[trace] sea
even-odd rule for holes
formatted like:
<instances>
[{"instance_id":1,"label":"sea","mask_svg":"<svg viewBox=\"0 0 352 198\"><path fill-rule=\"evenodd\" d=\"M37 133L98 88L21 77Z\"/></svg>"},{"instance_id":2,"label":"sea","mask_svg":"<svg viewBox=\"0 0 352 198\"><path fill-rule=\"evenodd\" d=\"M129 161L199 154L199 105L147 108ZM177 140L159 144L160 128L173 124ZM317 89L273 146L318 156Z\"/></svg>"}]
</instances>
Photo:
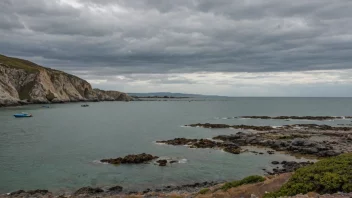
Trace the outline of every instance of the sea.
<instances>
[{"instance_id":1,"label":"sea","mask_svg":"<svg viewBox=\"0 0 352 198\"><path fill-rule=\"evenodd\" d=\"M265 175L264 169L272 169L271 160L291 160L304 161L309 159L287 155L283 153L270 154L258 155L248 152L236 155L215 149L192 149L185 146L175 146L156 144L156 140L165 140L183 137L188 138L210 138L223 134L234 134L243 130L227 129L211 129L184 127L188 124L201 123L213 123L280 126L288 124L307 123L326 124L336 126L340 124L351 124L351 120L347 119L320 121L296 120L266 120L237 118L241 116L279 116L283 115L292 116L352 116L352 98L272 98L268 97L258 98L229 98L163 99L156 99L152 101L112 102L104 102L88 103L89 107L81 107L82 103L50 104L48 108L44 108L40 105L32 105L17 107L0 108L0 193L6 193L21 189L27 190L38 189L47 189L55 193L73 192L81 187L88 186L105 188L118 185L134 192L148 188L159 188L171 185L180 185L208 181L227 181L236 180L251 175ZM112 165L100 163L100 159L122 157L126 155L146 153L169 159L177 160L177 163L163 167L158 166L153 163L133 165ZM15 118L12 114L27 112L34 115L30 118ZM262 150L264 148L252 148Z\"/></svg>"}]
</instances>

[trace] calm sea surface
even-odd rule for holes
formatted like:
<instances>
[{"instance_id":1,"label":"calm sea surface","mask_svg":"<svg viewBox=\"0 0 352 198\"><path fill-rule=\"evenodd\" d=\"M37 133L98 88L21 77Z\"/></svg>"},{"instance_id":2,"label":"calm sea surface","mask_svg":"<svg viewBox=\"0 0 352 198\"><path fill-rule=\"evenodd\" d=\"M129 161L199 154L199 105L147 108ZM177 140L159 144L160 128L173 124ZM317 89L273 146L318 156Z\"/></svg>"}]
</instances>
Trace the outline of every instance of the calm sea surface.
<instances>
[{"instance_id":1,"label":"calm sea surface","mask_svg":"<svg viewBox=\"0 0 352 198\"><path fill-rule=\"evenodd\" d=\"M83 186L91 186L106 187L114 185L120 185L128 189L134 190L207 181L232 180L255 174L264 174L261 168L270 168L271 160L291 160L295 158L281 154L271 155L256 155L252 153L245 153L238 155L229 154L220 150L204 149L191 149L181 146L158 145L153 141L171 139L178 137L195 138L210 138L220 134L232 134L240 130L222 129L209 129L181 127L186 124L199 123L215 123L280 126L285 124L304 123L314 123L334 125L341 123L351 123L351 120L319 121L295 121L273 120L235 119L231 117L249 115L266 115L270 116L287 115L337 116L352 115L352 98L229 98L224 100L205 99L189 102L188 100L178 101L111 102L91 103L89 108L81 108L81 103L59 104L51 105L49 109L43 108L39 105L5 108L0 108L0 194L20 189L48 189L55 192L61 192L72 191ZM153 164L131 165L124 165L116 166L98 163L100 159L136 154L144 152L163 157L179 160L179 163L164 167L160 167ZM21 112L33 113L34 117L21 119L14 118L13 114Z\"/></svg>"}]
</instances>

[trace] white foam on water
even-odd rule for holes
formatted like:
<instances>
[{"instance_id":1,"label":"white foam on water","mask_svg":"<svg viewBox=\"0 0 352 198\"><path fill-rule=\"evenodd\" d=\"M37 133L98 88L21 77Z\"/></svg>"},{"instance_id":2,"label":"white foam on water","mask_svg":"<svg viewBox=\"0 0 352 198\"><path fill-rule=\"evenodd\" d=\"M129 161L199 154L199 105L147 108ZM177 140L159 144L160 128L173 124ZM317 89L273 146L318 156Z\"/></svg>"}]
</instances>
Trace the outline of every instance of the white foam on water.
<instances>
[{"instance_id":1,"label":"white foam on water","mask_svg":"<svg viewBox=\"0 0 352 198\"><path fill-rule=\"evenodd\" d=\"M182 125L179 127L190 128L190 126Z\"/></svg>"},{"instance_id":2,"label":"white foam on water","mask_svg":"<svg viewBox=\"0 0 352 198\"><path fill-rule=\"evenodd\" d=\"M178 163L183 164L187 163L188 160L184 158L184 159L179 160Z\"/></svg>"},{"instance_id":3,"label":"white foam on water","mask_svg":"<svg viewBox=\"0 0 352 198\"><path fill-rule=\"evenodd\" d=\"M108 164L110 163L102 162L99 160L94 160L93 163L98 164Z\"/></svg>"},{"instance_id":4,"label":"white foam on water","mask_svg":"<svg viewBox=\"0 0 352 198\"><path fill-rule=\"evenodd\" d=\"M168 145L166 143L162 143L154 141L153 142L154 144L161 145Z\"/></svg>"}]
</instances>

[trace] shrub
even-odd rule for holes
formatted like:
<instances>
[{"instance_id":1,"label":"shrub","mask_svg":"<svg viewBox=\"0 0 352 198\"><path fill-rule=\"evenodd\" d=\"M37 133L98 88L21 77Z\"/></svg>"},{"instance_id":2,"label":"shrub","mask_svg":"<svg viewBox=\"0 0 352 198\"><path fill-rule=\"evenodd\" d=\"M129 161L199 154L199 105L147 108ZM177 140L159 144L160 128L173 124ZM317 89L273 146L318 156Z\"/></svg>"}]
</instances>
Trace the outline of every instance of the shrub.
<instances>
[{"instance_id":1,"label":"shrub","mask_svg":"<svg viewBox=\"0 0 352 198\"><path fill-rule=\"evenodd\" d=\"M287 183L283 185L279 191L271 193L265 195L266 198L272 197L289 196L293 196L297 194L305 194L309 192L316 192L320 194L329 194L339 192L352 192L352 152L347 154L343 154L335 157L324 159L312 165L300 168L294 173Z\"/></svg>"},{"instance_id":2,"label":"shrub","mask_svg":"<svg viewBox=\"0 0 352 198\"><path fill-rule=\"evenodd\" d=\"M241 180L237 181L228 182L224 184L221 188L221 189L225 191L231 188L237 187L245 184L249 184L254 183L261 182L265 180L265 178L261 176L253 175L255 176L249 176Z\"/></svg>"},{"instance_id":3,"label":"shrub","mask_svg":"<svg viewBox=\"0 0 352 198\"><path fill-rule=\"evenodd\" d=\"M205 194L211 190L209 188L205 188L201 190L200 189L199 194Z\"/></svg>"}]
</instances>

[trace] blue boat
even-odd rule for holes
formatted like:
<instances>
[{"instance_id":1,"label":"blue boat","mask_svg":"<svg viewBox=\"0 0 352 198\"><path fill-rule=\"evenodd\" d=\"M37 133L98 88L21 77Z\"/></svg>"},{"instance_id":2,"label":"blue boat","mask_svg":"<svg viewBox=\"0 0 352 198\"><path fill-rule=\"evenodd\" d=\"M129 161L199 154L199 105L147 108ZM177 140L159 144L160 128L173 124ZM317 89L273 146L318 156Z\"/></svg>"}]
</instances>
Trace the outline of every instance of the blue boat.
<instances>
[{"instance_id":1,"label":"blue boat","mask_svg":"<svg viewBox=\"0 0 352 198\"><path fill-rule=\"evenodd\" d=\"M19 114L14 114L14 117L18 118L27 117L32 117L32 114L27 113L23 112Z\"/></svg>"}]
</instances>

